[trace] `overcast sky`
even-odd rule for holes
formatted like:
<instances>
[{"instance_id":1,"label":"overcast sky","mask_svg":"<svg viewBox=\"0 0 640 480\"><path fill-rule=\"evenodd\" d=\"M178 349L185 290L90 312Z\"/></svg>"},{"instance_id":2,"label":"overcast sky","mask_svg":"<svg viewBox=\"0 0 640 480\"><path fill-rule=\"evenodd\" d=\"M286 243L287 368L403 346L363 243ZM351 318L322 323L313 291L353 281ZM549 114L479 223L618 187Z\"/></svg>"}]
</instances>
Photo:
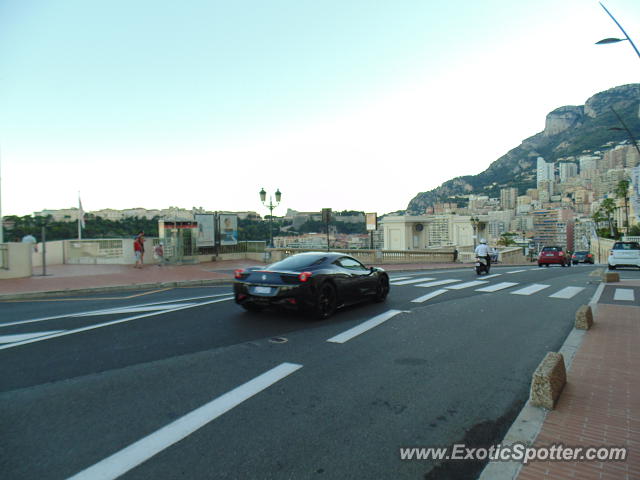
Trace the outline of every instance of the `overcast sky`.
<instances>
[{"instance_id":1,"label":"overcast sky","mask_svg":"<svg viewBox=\"0 0 640 480\"><path fill-rule=\"evenodd\" d=\"M622 34L595 0L446 0L243 0L185 0L181 2L157 0L0 0L0 109L1 199L2 215L26 215L38 210L74 207L80 190L84 209L182 206L220 210L269 212L260 204L258 190L282 191L282 204L274 213L281 215L289 208L305 211L352 209L385 213L405 208L412 197L456 176L479 173L526 138L544 129L545 114L563 105L582 105L591 95L618 85L640 82L640 61L628 43L594 46L597 40ZM640 0L607 0L605 4L635 42L640 45Z\"/></svg>"}]
</instances>

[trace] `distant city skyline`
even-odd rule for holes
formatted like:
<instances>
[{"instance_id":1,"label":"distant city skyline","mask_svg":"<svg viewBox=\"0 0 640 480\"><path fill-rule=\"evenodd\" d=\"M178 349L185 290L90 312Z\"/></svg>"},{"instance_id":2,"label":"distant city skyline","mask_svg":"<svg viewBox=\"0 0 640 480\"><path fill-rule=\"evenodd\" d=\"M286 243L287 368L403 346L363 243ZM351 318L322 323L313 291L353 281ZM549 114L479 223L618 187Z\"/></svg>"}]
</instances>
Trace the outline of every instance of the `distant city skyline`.
<instances>
[{"instance_id":1,"label":"distant city skyline","mask_svg":"<svg viewBox=\"0 0 640 480\"><path fill-rule=\"evenodd\" d=\"M271 195L280 188L283 208L317 211L324 207L386 213L405 209L412 197L457 176L477 174L528 137L544 130L545 115L563 105L581 105L594 94L620 85L639 82L640 63L627 43L597 46L595 41L622 34L596 1L579 0L523 2L503 0L442 2L405 0L374 6L366 0L313 2L281 0L275 3L192 0L180 3L114 0L105 4L75 0L35 3L7 0L0 4L0 164L2 215L27 215L39 210L75 207L80 193L85 211L137 206L151 209L176 204L222 210L266 212L257 195L262 187ZM640 40L640 3L635 0L607 0L605 4L636 41Z\"/></svg>"}]
</instances>

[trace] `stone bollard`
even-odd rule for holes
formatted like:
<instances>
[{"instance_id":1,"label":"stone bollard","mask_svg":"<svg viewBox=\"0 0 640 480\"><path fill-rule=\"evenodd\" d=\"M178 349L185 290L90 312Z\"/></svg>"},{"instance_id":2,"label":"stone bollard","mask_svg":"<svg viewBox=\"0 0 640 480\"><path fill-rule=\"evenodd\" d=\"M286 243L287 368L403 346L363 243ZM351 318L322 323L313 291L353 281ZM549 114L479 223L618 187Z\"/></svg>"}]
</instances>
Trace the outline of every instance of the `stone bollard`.
<instances>
[{"instance_id":1,"label":"stone bollard","mask_svg":"<svg viewBox=\"0 0 640 480\"><path fill-rule=\"evenodd\" d=\"M602 277L602 281L606 283L619 282L620 280L619 273L613 272L605 272Z\"/></svg>"},{"instance_id":2,"label":"stone bollard","mask_svg":"<svg viewBox=\"0 0 640 480\"><path fill-rule=\"evenodd\" d=\"M566 382L566 371L562 354L553 352L548 352L544 359L539 365L533 375L530 393L530 403L534 406L540 406L551 410L553 409Z\"/></svg>"},{"instance_id":3,"label":"stone bollard","mask_svg":"<svg viewBox=\"0 0 640 480\"><path fill-rule=\"evenodd\" d=\"M574 325L576 329L589 330L593 324L593 315L591 307L588 305L582 305L577 311L575 317L575 323Z\"/></svg>"}]
</instances>

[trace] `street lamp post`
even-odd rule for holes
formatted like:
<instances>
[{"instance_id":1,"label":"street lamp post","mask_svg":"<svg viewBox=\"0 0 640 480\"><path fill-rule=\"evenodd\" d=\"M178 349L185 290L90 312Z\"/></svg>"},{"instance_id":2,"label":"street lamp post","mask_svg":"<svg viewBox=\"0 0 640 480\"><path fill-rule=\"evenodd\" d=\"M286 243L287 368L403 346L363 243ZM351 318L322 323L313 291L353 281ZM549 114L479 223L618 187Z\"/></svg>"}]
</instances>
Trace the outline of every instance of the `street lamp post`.
<instances>
[{"instance_id":1,"label":"street lamp post","mask_svg":"<svg viewBox=\"0 0 640 480\"><path fill-rule=\"evenodd\" d=\"M606 38L597 42L596 42L597 45L616 43L624 41L629 41L632 47L640 59L640 52L623 28L611 13L607 9L600 1L600 4L605 11L619 28L622 32L626 38L619 39L621 38Z\"/></svg>"},{"instance_id":2,"label":"street lamp post","mask_svg":"<svg viewBox=\"0 0 640 480\"><path fill-rule=\"evenodd\" d=\"M270 248L273 248L273 233L272 229L273 215L272 213L274 208L278 206L281 200L281 193L278 188L275 193L276 204L273 204L271 195L269 198L269 204L266 203L266 192L263 187L259 193L262 204L269 209L270 213L269 224L270 244Z\"/></svg>"},{"instance_id":3,"label":"street lamp post","mask_svg":"<svg viewBox=\"0 0 640 480\"><path fill-rule=\"evenodd\" d=\"M477 245L476 239L477 241L477 232L480 221L478 217L476 216L472 216L470 220L473 227L473 243L474 251Z\"/></svg>"}]
</instances>

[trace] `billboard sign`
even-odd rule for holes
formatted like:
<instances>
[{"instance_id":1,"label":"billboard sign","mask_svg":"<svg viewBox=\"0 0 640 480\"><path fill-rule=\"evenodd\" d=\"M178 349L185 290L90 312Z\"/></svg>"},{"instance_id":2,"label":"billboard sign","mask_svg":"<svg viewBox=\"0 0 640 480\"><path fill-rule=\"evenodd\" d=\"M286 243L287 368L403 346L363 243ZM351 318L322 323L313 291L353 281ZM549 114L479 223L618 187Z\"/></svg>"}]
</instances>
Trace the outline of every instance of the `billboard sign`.
<instances>
[{"instance_id":1,"label":"billboard sign","mask_svg":"<svg viewBox=\"0 0 640 480\"><path fill-rule=\"evenodd\" d=\"M375 213L366 213L365 216L366 226L366 230L369 231L373 231L377 230L377 214Z\"/></svg>"},{"instance_id":2,"label":"billboard sign","mask_svg":"<svg viewBox=\"0 0 640 480\"><path fill-rule=\"evenodd\" d=\"M229 214L219 214L220 228L220 245L236 245L238 242L238 219L237 215Z\"/></svg>"},{"instance_id":3,"label":"billboard sign","mask_svg":"<svg viewBox=\"0 0 640 480\"><path fill-rule=\"evenodd\" d=\"M215 246L215 214L196 214L195 217L197 224L196 247L204 247Z\"/></svg>"}]
</instances>

